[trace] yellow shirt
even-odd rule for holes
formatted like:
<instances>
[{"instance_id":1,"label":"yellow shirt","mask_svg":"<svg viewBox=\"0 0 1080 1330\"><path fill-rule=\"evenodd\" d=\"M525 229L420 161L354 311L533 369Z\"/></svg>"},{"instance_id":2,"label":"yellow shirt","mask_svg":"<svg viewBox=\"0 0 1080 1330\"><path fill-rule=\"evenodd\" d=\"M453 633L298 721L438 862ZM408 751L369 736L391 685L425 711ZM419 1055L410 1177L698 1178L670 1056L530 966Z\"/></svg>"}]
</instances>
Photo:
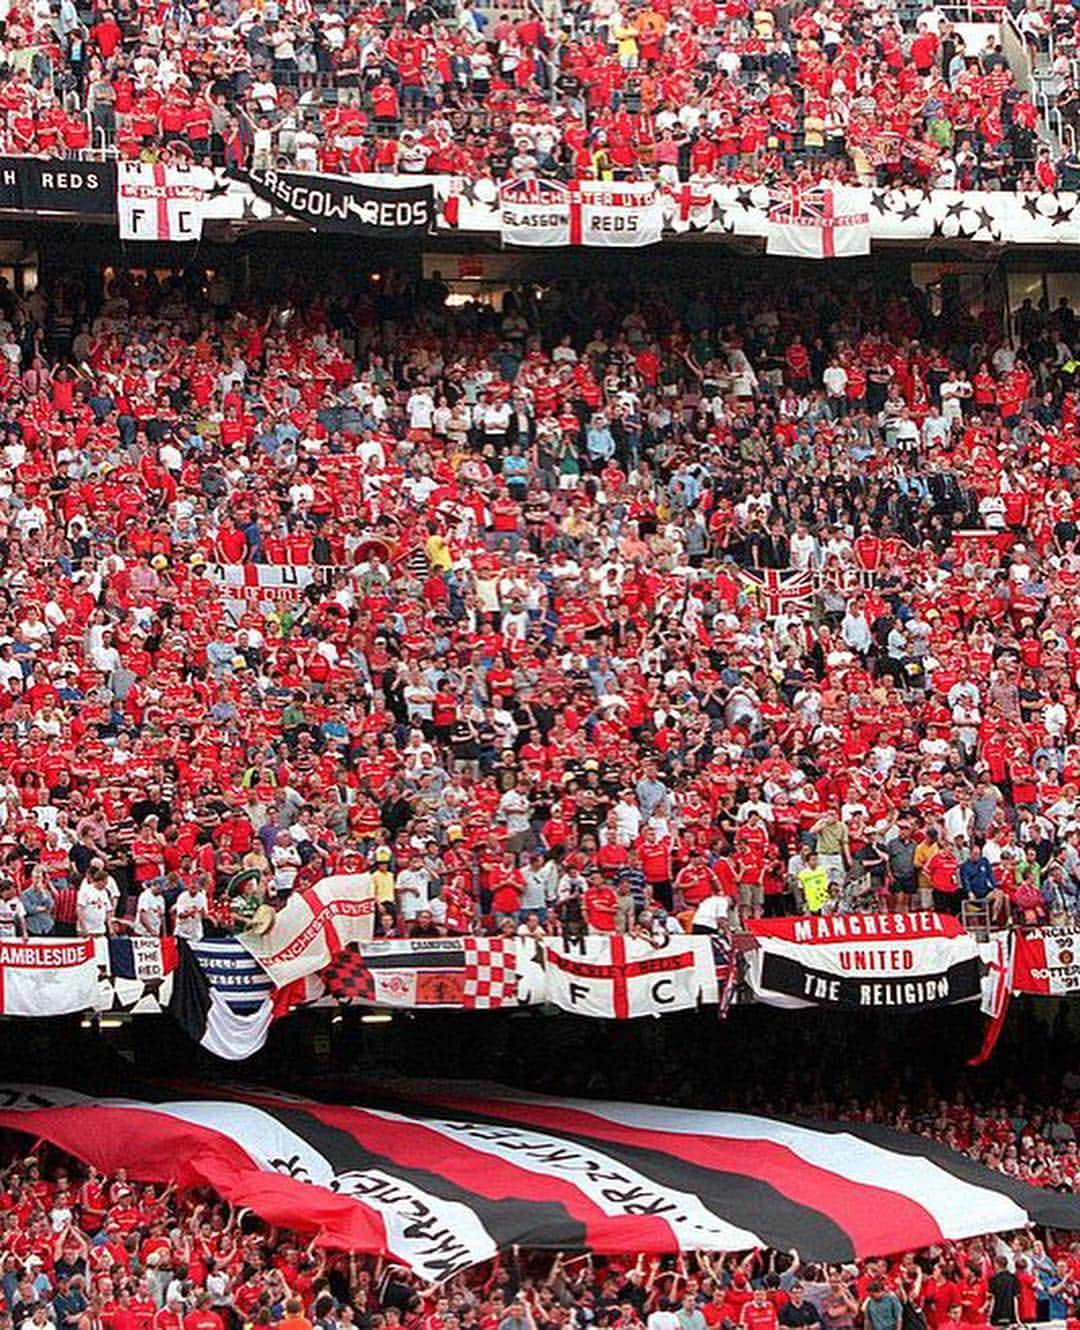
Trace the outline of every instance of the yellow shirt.
<instances>
[{"instance_id":1,"label":"yellow shirt","mask_svg":"<svg viewBox=\"0 0 1080 1330\"><path fill-rule=\"evenodd\" d=\"M376 868L372 875L375 897L376 901L380 903L395 901L395 877L392 871L381 868Z\"/></svg>"},{"instance_id":2,"label":"yellow shirt","mask_svg":"<svg viewBox=\"0 0 1080 1330\"><path fill-rule=\"evenodd\" d=\"M447 571L451 569L452 563L449 547L444 536L436 533L429 536L425 543L425 551L431 568Z\"/></svg>"},{"instance_id":3,"label":"yellow shirt","mask_svg":"<svg viewBox=\"0 0 1080 1330\"><path fill-rule=\"evenodd\" d=\"M805 868L799 872L798 879L802 888L807 911L811 913L819 913L829 898L829 879L827 871L819 866L815 868Z\"/></svg>"}]
</instances>

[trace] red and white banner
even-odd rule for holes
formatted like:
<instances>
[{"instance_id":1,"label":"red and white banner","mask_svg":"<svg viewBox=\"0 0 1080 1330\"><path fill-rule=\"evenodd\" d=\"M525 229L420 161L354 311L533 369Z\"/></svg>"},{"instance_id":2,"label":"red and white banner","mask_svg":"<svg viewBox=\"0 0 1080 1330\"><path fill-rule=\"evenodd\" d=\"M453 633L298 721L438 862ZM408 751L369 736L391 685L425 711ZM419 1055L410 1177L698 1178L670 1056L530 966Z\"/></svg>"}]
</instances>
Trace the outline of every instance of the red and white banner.
<instances>
[{"instance_id":1,"label":"red and white banner","mask_svg":"<svg viewBox=\"0 0 1080 1330\"><path fill-rule=\"evenodd\" d=\"M499 189L499 212L502 243L529 247L548 246L638 247L659 243L663 229L663 198L653 183L590 181L558 181L527 176L505 182Z\"/></svg>"},{"instance_id":2,"label":"red and white banner","mask_svg":"<svg viewBox=\"0 0 1080 1330\"><path fill-rule=\"evenodd\" d=\"M126 240L180 242L195 242L201 239L203 220L203 203L206 195L205 178L209 173L182 169L157 163L119 162L117 170L117 208L120 239Z\"/></svg>"},{"instance_id":3,"label":"red and white banner","mask_svg":"<svg viewBox=\"0 0 1080 1330\"><path fill-rule=\"evenodd\" d=\"M264 1221L316 1236L323 1247L387 1255L428 1281L441 1281L518 1244L561 1250L584 1248L600 1253L695 1250L746 1252L762 1247L797 1248L804 1260L838 1263L1040 1224L1064 1230L1080 1229L1080 1197L1023 1184L928 1139L861 1122L799 1124L750 1115L600 1101L551 1099L483 1084L444 1082L388 1085L391 1101L327 1105L282 1092L188 1086L168 1101L87 1100L41 1087L0 1087L0 1127L46 1141L110 1174L121 1166L140 1179L214 1188L235 1207L247 1206Z\"/></svg>"},{"instance_id":4,"label":"red and white banner","mask_svg":"<svg viewBox=\"0 0 1080 1330\"><path fill-rule=\"evenodd\" d=\"M310 565L222 564L206 564L202 573L234 619L247 612L250 607L257 606L266 613L301 602L304 591L316 581L316 567Z\"/></svg>"},{"instance_id":5,"label":"red and white banner","mask_svg":"<svg viewBox=\"0 0 1080 1330\"><path fill-rule=\"evenodd\" d=\"M329 876L307 889L295 893L277 914L270 931L261 935L249 931L239 936L239 941L257 959L279 988L311 975L324 968L351 943L369 941L372 937L375 907L373 881L370 873Z\"/></svg>"},{"instance_id":6,"label":"red and white banner","mask_svg":"<svg viewBox=\"0 0 1080 1330\"><path fill-rule=\"evenodd\" d=\"M769 227L766 239L766 253L773 255L820 259L864 255L870 253L871 235L868 211L840 213L834 191L829 185L793 186L770 190Z\"/></svg>"},{"instance_id":7,"label":"red and white banner","mask_svg":"<svg viewBox=\"0 0 1080 1330\"><path fill-rule=\"evenodd\" d=\"M527 948L518 949L518 998L519 1002L546 1001L580 1015L619 1019L652 1016L718 1002L716 966L709 937L670 937L665 945L657 946L646 940L593 935L574 943L552 938L536 945L532 959L522 954Z\"/></svg>"},{"instance_id":8,"label":"red and white banner","mask_svg":"<svg viewBox=\"0 0 1080 1330\"><path fill-rule=\"evenodd\" d=\"M63 1015L85 1011L95 1006L98 993L98 961L93 937L73 939L0 940L0 1015L37 1017Z\"/></svg>"},{"instance_id":9,"label":"red and white banner","mask_svg":"<svg viewBox=\"0 0 1080 1330\"><path fill-rule=\"evenodd\" d=\"M1014 942L1012 992L1048 996L1062 996L1080 992L1080 930L1066 927L1017 931Z\"/></svg>"},{"instance_id":10,"label":"red and white banner","mask_svg":"<svg viewBox=\"0 0 1080 1330\"><path fill-rule=\"evenodd\" d=\"M818 1006L922 1008L973 1000L980 996L982 971L976 942L954 917L928 910L907 914L859 914L798 917L750 921L748 926L758 946L747 956L747 978L757 999L770 1005L792 1008Z\"/></svg>"}]
</instances>

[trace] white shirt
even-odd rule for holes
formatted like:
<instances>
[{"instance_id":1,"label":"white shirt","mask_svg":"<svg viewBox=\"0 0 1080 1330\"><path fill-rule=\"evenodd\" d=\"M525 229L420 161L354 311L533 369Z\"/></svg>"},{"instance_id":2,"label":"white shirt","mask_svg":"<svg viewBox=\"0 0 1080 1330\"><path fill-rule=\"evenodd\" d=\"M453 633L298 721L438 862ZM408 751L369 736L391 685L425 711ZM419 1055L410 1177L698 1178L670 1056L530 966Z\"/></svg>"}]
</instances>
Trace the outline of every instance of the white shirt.
<instances>
[{"instance_id":1,"label":"white shirt","mask_svg":"<svg viewBox=\"0 0 1080 1330\"><path fill-rule=\"evenodd\" d=\"M77 907L81 927L85 935L94 936L105 934L107 918L112 908L112 899L108 891L89 881L84 881L79 888L77 896Z\"/></svg>"},{"instance_id":2,"label":"white shirt","mask_svg":"<svg viewBox=\"0 0 1080 1330\"><path fill-rule=\"evenodd\" d=\"M177 898L175 905L174 935L189 940L201 940L203 933L203 914L208 908L208 901L204 891L193 892L186 887Z\"/></svg>"},{"instance_id":3,"label":"white shirt","mask_svg":"<svg viewBox=\"0 0 1080 1330\"><path fill-rule=\"evenodd\" d=\"M166 903L163 896L149 887L144 887L137 898L135 919L133 927L134 934L139 936L160 937L163 933L166 910Z\"/></svg>"},{"instance_id":4,"label":"white shirt","mask_svg":"<svg viewBox=\"0 0 1080 1330\"><path fill-rule=\"evenodd\" d=\"M725 893L707 897L698 905L693 916L692 925L715 929L727 921L731 901Z\"/></svg>"},{"instance_id":5,"label":"white shirt","mask_svg":"<svg viewBox=\"0 0 1080 1330\"><path fill-rule=\"evenodd\" d=\"M395 885L400 913L403 919L410 920L415 919L420 912L428 909L430 905L430 879L426 869L403 869L397 876Z\"/></svg>"}]
</instances>

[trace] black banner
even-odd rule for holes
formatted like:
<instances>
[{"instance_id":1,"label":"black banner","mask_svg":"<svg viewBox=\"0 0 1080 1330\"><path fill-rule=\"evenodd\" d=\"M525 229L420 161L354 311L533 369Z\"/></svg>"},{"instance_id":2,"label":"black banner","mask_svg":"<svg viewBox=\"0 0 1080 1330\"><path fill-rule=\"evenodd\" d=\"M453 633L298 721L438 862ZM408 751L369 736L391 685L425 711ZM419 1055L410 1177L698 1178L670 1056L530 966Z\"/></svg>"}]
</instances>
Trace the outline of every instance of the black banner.
<instances>
[{"instance_id":1,"label":"black banner","mask_svg":"<svg viewBox=\"0 0 1080 1330\"><path fill-rule=\"evenodd\" d=\"M52 159L0 157L0 209L113 217L116 213L117 172L115 163L92 163Z\"/></svg>"},{"instance_id":2,"label":"black banner","mask_svg":"<svg viewBox=\"0 0 1080 1330\"><path fill-rule=\"evenodd\" d=\"M270 170L234 170L230 174L247 184L255 194L279 210L305 222L318 231L366 236L420 237L432 231L436 221L434 190L430 184L397 188L372 186L352 181L344 177Z\"/></svg>"},{"instance_id":3,"label":"black banner","mask_svg":"<svg viewBox=\"0 0 1080 1330\"><path fill-rule=\"evenodd\" d=\"M961 961L942 972L901 976L869 975L858 978L839 977L834 973L805 966L785 956L765 951L761 964L761 988L817 1005L852 1007L887 1007L913 1009L947 1005L973 999L980 995L980 966L977 958Z\"/></svg>"}]
</instances>

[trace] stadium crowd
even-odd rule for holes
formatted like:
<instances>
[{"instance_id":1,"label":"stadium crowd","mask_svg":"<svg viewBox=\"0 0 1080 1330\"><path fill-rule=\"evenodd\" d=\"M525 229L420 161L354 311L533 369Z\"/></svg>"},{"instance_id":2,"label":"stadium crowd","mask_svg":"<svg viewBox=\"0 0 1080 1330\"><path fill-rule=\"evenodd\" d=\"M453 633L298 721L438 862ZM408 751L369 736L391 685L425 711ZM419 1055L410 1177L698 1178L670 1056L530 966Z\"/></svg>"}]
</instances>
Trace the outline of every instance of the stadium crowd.
<instances>
[{"instance_id":1,"label":"stadium crowd","mask_svg":"<svg viewBox=\"0 0 1080 1330\"><path fill-rule=\"evenodd\" d=\"M1070 306L1023 303L1008 339L992 311L932 310L919 289L817 283L768 292L727 273L722 289L550 285L508 292L501 305L449 305L444 283L381 272L353 293L235 297L225 276L118 274L96 296L60 283L22 298L0 288L0 936L172 931L187 938L234 927L328 872L371 870L382 936L554 929L655 932L737 926L762 913L974 905L995 923L1059 921L1080 915L1076 458L1080 330Z\"/></svg>"},{"instance_id":2,"label":"stadium crowd","mask_svg":"<svg viewBox=\"0 0 1080 1330\"><path fill-rule=\"evenodd\" d=\"M123 1170L106 1177L38 1144L30 1156L9 1147L0 1182L0 1323L15 1330L281 1330L555 1330L600 1327L629 1330L918 1330L1072 1321L1080 1303L1080 1246L1074 1235L1039 1231L945 1243L940 1249L899 1253L828 1268L803 1261L798 1252L643 1254L621 1258L519 1251L427 1287L396 1265L320 1248L306 1236L266 1227L249 1211L231 1209L210 1191L147 1185ZM1080 1169L1074 1113L999 1102L977 1104L959 1097L916 1106L900 1098L889 1108L830 1103L830 1117L875 1120L949 1144L993 1168L1037 1185L1071 1192Z\"/></svg>"},{"instance_id":3,"label":"stadium crowd","mask_svg":"<svg viewBox=\"0 0 1080 1330\"><path fill-rule=\"evenodd\" d=\"M78 156L88 151L137 158L334 172L439 173L478 179L538 170L567 178L756 181L788 178L899 182L944 188L1051 190L1080 187L1075 137L1080 100L1070 71L1078 21L1073 6L1028 0L1016 9L1018 31L1034 48L1060 51L1055 102L1068 143L1061 147L1043 133L1036 104L1015 80L993 26L1002 9L994 3L970 13L992 32L981 49L968 49L962 32L934 3L777 3L773 0L592 0L542 10L533 3L506 13L467 0L349 7L336 1L253 5L220 0L168 4L13 0L7 13L0 56L0 149L6 153Z\"/></svg>"}]
</instances>

